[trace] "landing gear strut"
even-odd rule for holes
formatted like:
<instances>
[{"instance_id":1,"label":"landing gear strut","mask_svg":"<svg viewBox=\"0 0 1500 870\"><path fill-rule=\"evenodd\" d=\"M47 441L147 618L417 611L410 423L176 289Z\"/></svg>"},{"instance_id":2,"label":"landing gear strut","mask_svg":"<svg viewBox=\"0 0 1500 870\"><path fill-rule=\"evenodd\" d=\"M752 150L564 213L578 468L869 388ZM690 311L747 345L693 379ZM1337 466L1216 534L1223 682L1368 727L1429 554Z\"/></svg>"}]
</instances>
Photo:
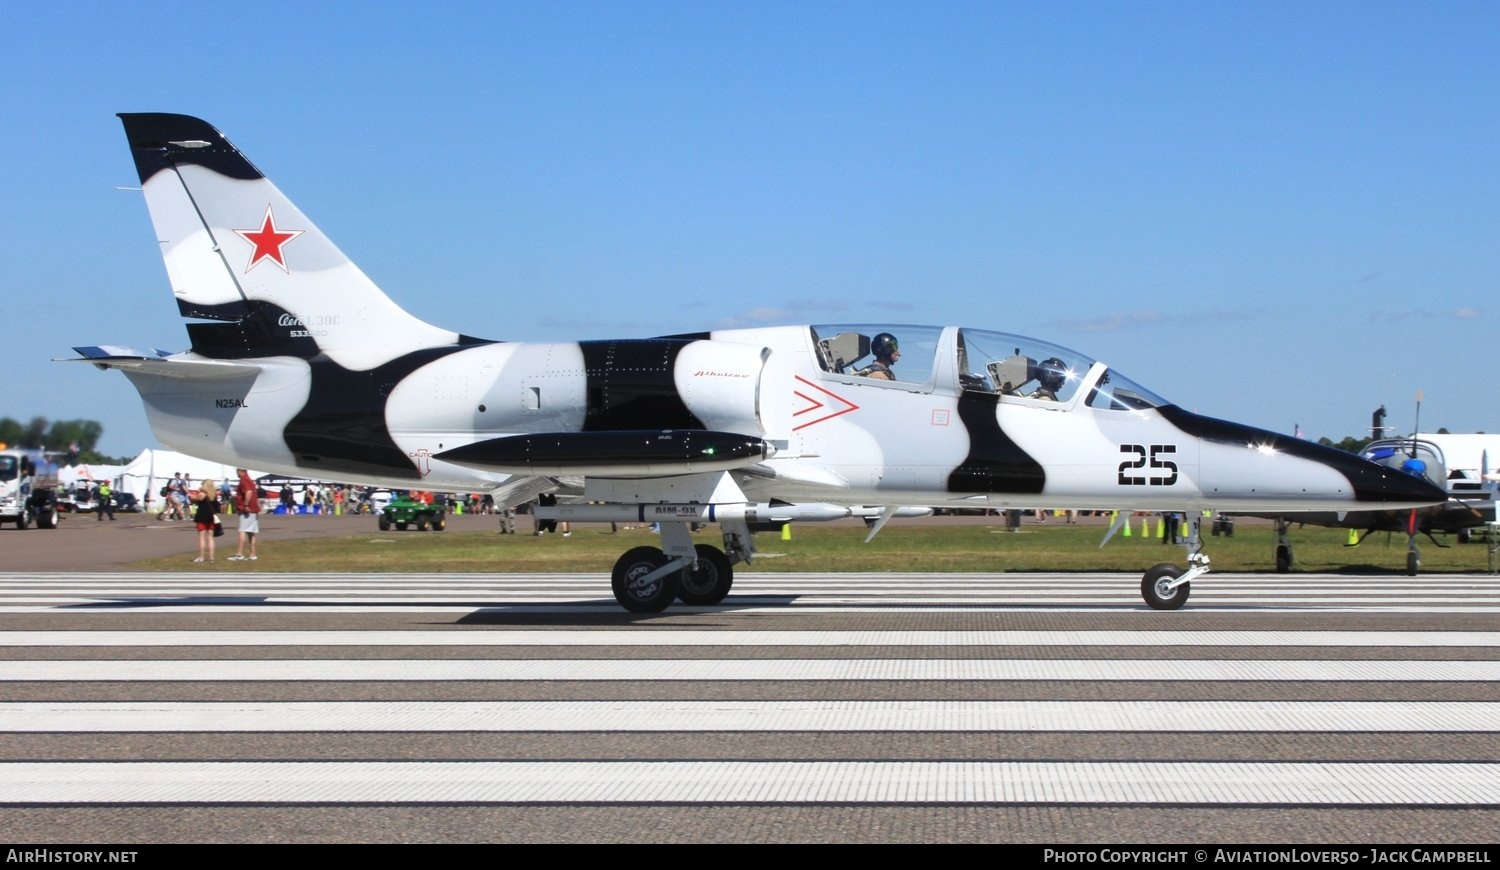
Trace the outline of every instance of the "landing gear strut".
<instances>
[{"instance_id":1,"label":"landing gear strut","mask_svg":"<svg viewBox=\"0 0 1500 870\"><path fill-rule=\"evenodd\" d=\"M1152 567L1143 576L1141 588L1143 598L1149 607L1156 610L1176 610L1183 607L1190 595L1190 582L1209 572L1209 557L1201 552L1201 516L1196 516L1187 522L1190 530L1186 543L1188 567L1186 571L1171 563L1161 563Z\"/></svg>"},{"instance_id":2,"label":"landing gear strut","mask_svg":"<svg viewBox=\"0 0 1500 870\"><path fill-rule=\"evenodd\" d=\"M1277 573L1289 573L1293 563L1292 548L1288 533L1290 524L1285 518L1278 518L1276 522L1277 540L1275 551L1275 569Z\"/></svg>"}]
</instances>

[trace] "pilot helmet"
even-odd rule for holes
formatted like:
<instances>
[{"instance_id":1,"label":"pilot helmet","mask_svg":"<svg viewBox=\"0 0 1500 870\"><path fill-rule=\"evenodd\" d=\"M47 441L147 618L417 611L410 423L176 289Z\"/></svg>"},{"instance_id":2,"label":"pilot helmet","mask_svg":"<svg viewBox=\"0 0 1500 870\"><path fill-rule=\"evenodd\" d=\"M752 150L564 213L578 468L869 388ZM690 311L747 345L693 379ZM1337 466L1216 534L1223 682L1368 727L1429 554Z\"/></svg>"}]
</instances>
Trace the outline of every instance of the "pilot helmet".
<instances>
[{"instance_id":1,"label":"pilot helmet","mask_svg":"<svg viewBox=\"0 0 1500 870\"><path fill-rule=\"evenodd\" d=\"M898 342L895 336L889 333L882 332L876 335L871 343L871 349L876 359L884 361L890 359L899 348Z\"/></svg>"},{"instance_id":2,"label":"pilot helmet","mask_svg":"<svg viewBox=\"0 0 1500 870\"><path fill-rule=\"evenodd\" d=\"M1056 357L1052 357L1045 360L1037 366L1036 377L1041 387L1054 392L1062 388L1066 377L1067 365L1062 360Z\"/></svg>"}]
</instances>

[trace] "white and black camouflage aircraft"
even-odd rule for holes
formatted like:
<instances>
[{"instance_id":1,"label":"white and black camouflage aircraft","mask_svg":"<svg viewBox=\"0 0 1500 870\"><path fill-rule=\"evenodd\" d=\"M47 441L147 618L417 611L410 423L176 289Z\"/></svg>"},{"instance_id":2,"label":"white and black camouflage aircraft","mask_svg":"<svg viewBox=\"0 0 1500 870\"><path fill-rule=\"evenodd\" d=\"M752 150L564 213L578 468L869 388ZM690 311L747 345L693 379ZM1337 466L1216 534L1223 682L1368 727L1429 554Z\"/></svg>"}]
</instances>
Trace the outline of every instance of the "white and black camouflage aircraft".
<instances>
[{"instance_id":1,"label":"white and black camouflage aircraft","mask_svg":"<svg viewBox=\"0 0 1500 870\"><path fill-rule=\"evenodd\" d=\"M1447 494L1428 482L1335 449L1184 411L1096 359L1035 339L968 327L841 323L723 330L645 338L549 343L487 340L427 324L400 308L213 126L192 116L120 114L190 346L187 351L139 353L118 347L76 348L88 363L122 371L140 393L155 434L170 448L223 463L318 479L445 492L494 492L497 502L518 503L545 491L580 497L538 510L540 519L660 522L662 547L633 547L613 565L613 594L631 612L658 612L675 602L715 605L730 592L734 565L754 557L753 529L769 523L827 520L874 512L873 535L892 517L916 508L1011 508L1230 511L1397 509L1443 503ZM1194 525L1186 566L1156 565L1143 576L1142 595L1153 609L1178 609L1209 566ZM693 542L691 524L719 524L723 548Z\"/></svg>"}]
</instances>

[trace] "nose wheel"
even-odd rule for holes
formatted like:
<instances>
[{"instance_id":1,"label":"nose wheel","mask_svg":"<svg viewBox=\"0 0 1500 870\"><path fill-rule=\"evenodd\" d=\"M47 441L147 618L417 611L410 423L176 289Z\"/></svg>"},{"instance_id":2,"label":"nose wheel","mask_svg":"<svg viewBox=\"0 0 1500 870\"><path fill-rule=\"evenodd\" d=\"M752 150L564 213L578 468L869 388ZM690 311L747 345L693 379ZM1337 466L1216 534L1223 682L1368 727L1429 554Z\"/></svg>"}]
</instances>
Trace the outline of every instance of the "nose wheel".
<instances>
[{"instance_id":1,"label":"nose wheel","mask_svg":"<svg viewBox=\"0 0 1500 870\"><path fill-rule=\"evenodd\" d=\"M1141 589L1143 598L1153 610L1176 610L1182 608L1189 596L1190 586L1188 582L1178 582L1184 572L1175 565L1168 563L1161 563L1148 570L1143 577Z\"/></svg>"}]
</instances>

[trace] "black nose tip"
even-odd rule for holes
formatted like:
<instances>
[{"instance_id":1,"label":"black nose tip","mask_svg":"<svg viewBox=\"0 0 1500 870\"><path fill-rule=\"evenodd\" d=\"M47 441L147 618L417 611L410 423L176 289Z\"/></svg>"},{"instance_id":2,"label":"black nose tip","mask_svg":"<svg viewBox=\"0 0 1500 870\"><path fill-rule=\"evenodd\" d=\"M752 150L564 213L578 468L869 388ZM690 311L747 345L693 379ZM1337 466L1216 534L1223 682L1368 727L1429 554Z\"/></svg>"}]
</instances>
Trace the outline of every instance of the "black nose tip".
<instances>
[{"instance_id":1,"label":"black nose tip","mask_svg":"<svg viewBox=\"0 0 1500 870\"><path fill-rule=\"evenodd\" d=\"M1435 504L1445 502L1448 497L1445 490L1423 477L1410 474L1365 460L1360 457L1345 454L1349 460L1340 462L1340 469L1348 476L1355 487L1356 500L1360 502L1379 503L1420 503Z\"/></svg>"},{"instance_id":2,"label":"black nose tip","mask_svg":"<svg viewBox=\"0 0 1500 870\"><path fill-rule=\"evenodd\" d=\"M1448 496L1445 490L1426 479L1397 471L1390 473L1385 487L1393 500L1427 501L1438 503L1446 501Z\"/></svg>"}]
</instances>

